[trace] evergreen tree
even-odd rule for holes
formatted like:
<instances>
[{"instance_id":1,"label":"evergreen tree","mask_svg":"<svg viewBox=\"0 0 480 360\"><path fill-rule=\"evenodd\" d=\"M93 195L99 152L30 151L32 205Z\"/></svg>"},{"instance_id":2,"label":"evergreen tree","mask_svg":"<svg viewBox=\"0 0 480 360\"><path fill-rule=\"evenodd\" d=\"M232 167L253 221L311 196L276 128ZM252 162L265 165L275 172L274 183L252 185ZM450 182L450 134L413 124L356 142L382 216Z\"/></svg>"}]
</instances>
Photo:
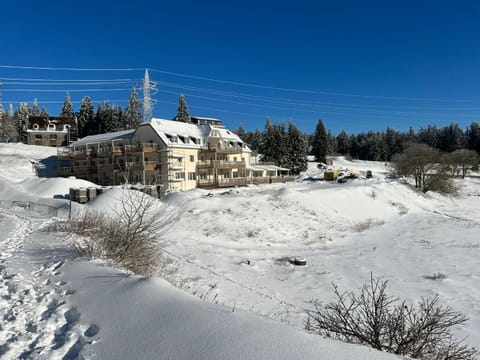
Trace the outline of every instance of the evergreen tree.
<instances>
[{"instance_id":1,"label":"evergreen tree","mask_svg":"<svg viewBox=\"0 0 480 360\"><path fill-rule=\"evenodd\" d=\"M37 98L35 98L33 102L32 113L33 116L39 116L41 114L40 109L39 107Z\"/></svg>"},{"instance_id":2,"label":"evergreen tree","mask_svg":"<svg viewBox=\"0 0 480 360\"><path fill-rule=\"evenodd\" d=\"M461 128L456 124L451 124L439 130L438 139L438 148L442 151L447 152L451 152L459 149L464 147L466 142L465 140L465 136Z\"/></svg>"},{"instance_id":3,"label":"evergreen tree","mask_svg":"<svg viewBox=\"0 0 480 360\"><path fill-rule=\"evenodd\" d=\"M185 98L183 94L181 94L180 93L177 113L176 120L179 121L187 123L191 123L191 119L188 110L187 104Z\"/></svg>"},{"instance_id":4,"label":"evergreen tree","mask_svg":"<svg viewBox=\"0 0 480 360\"><path fill-rule=\"evenodd\" d=\"M240 123L239 128L233 132L235 133L243 140L245 141L246 135L247 135L242 123Z\"/></svg>"},{"instance_id":5,"label":"evergreen tree","mask_svg":"<svg viewBox=\"0 0 480 360\"><path fill-rule=\"evenodd\" d=\"M103 107L101 103L97 104L97 109L94 118L93 126L87 130L89 130L89 131L88 135L92 135L99 134L104 132L104 126L103 121L104 115L104 111Z\"/></svg>"},{"instance_id":6,"label":"evergreen tree","mask_svg":"<svg viewBox=\"0 0 480 360\"><path fill-rule=\"evenodd\" d=\"M333 155L336 151L336 140L332 133L330 129L329 129L327 133L327 141L328 145L327 150L327 155Z\"/></svg>"},{"instance_id":7,"label":"evergreen tree","mask_svg":"<svg viewBox=\"0 0 480 360\"><path fill-rule=\"evenodd\" d=\"M480 127L478 123L476 122L472 122L472 124L467 128L466 133L466 144L469 149L474 150L479 154L480 154Z\"/></svg>"},{"instance_id":8,"label":"evergreen tree","mask_svg":"<svg viewBox=\"0 0 480 360\"><path fill-rule=\"evenodd\" d=\"M274 127L272 126L269 118L267 117L265 125L265 128L259 150L262 156L262 161L273 162L277 160L276 142L276 136Z\"/></svg>"},{"instance_id":9,"label":"evergreen tree","mask_svg":"<svg viewBox=\"0 0 480 360\"><path fill-rule=\"evenodd\" d=\"M138 95L135 88L133 88L130 97L128 105L123 115L123 124L124 129L135 129L141 124L142 120L142 106L138 98Z\"/></svg>"},{"instance_id":10,"label":"evergreen tree","mask_svg":"<svg viewBox=\"0 0 480 360\"><path fill-rule=\"evenodd\" d=\"M438 148L439 140L439 131L435 125L429 125L426 129L422 128L419 131L417 137L419 142L427 145L431 147Z\"/></svg>"},{"instance_id":11,"label":"evergreen tree","mask_svg":"<svg viewBox=\"0 0 480 360\"><path fill-rule=\"evenodd\" d=\"M298 174L303 171L307 170L307 166L308 144L307 139L305 135L301 133L297 126L293 123L289 122L288 126L287 135L287 162L283 165L290 169L293 174Z\"/></svg>"},{"instance_id":12,"label":"evergreen tree","mask_svg":"<svg viewBox=\"0 0 480 360\"><path fill-rule=\"evenodd\" d=\"M27 103L23 102L21 102L19 107L15 112L13 116L14 122L16 126L18 136L20 137L21 139L23 130L25 129L28 124L28 118L31 114L31 110Z\"/></svg>"},{"instance_id":13,"label":"evergreen tree","mask_svg":"<svg viewBox=\"0 0 480 360\"><path fill-rule=\"evenodd\" d=\"M101 119L102 129L101 133L106 133L110 132L115 131L115 125L113 122L113 110L109 102L105 101L103 105L103 107L101 115Z\"/></svg>"},{"instance_id":14,"label":"evergreen tree","mask_svg":"<svg viewBox=\"0 0 480 360\"><path fill-rule=\"evenodd\" d=\"M82 98L78 115L77 119L78 133L78 137L82 138L92 133L93 133L94 121L94 107L89 96L86 96Z\"/></svg>"},{"instance_id":15,"label":"evergreen tree","mask_svg":"<svg viewBox=\"0 0 480 360\"><path fill-rule=\"evenodd\" d=\"M336 138L337 148L337 152L344 155L349 154L351 146L350 139L346 132L342 129L342 130L339 135L338 134Z\"/></svg>"},{"instance_id":16,"label":"evergreen tree","mask_svg":"<svg viewBox=\"0 0 480 360\"><path fill-rule=\"evenodd\" d=\"M60 113L60 117L73 118L74 118L74 112L70 96L70 95L67 91L64 103Z\"/></svg>"},{"instance_id":17,"label":"evergreen tree","mask_svg":"<svg viewBox=\"0 0 480 360\"><path fill-rule=\"evenodd\" d=\"M329 148L327 133L324 126L323 121L319 119L316 127L312 142L312 155L314 155L317 161L320 162L326 163L326 157L328 150L328 146Z\"/></svg>"}]
</instances>

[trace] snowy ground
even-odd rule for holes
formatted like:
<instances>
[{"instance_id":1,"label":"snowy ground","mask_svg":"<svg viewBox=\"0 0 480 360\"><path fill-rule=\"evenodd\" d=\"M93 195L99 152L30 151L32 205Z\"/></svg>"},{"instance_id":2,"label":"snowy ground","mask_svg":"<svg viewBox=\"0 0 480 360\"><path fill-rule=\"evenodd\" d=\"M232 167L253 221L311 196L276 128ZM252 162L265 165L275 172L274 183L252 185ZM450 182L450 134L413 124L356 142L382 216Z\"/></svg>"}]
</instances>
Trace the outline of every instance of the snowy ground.
<instances>
[{"instance_id":1,"label":"snowy ground","mask_svg":"<svg viewBox=\"0 0 480 360\"><path fill-rule=\"evenodd\" d=\"M472 346L480 345L480 175L472 176L461 183L461 196L453 198L434 194L419 194L400 182L388 179L385 164L336 159L335 165L363 173L371 169L376 177L338 184L324 182L314 163L298 183L282 184L217 191L196 190L169 194L163 201L169 210L180 215L161 243L169 263L158 272L172 284L195 295L191 296L158 278L144 279L89 261L73 258L64 239L42 230L55 212L66 217L68 201L64 199L70 186L86 186L86 182L74 179L35 178L30 160L52 159L55 149L17 144L0 144L0 317L0 357L41 359L110 358L204 358L271 358L378 359L395 358L372 350L323 339L301 331L305 309L311 308L310 300L332 301L331 282L343 289L356 290L373 274L388 280L391 294L413 301L438 294L441 302L470 317L467 326L456 329L456 334ZM86 207L108 211L115 203L115 190L102 195ZM307 260L307 267L294 266L280 259L297 256ZM433 280L433 274L446 274L445 280Z\"/></svg>"}]
</instances>

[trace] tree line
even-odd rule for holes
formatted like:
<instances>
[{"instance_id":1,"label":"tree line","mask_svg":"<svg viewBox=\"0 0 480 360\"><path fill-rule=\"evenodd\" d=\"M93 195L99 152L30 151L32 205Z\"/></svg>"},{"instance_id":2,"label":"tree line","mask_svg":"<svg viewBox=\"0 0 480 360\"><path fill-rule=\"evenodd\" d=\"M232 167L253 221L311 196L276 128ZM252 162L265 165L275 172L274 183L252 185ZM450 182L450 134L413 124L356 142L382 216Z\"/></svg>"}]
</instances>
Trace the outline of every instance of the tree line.
<instances>
[{"instance_id":1,"label":"tree line","mask_svg":"<svg viewBox=\"0 0 480 360\"><path fill-rule=\"evenodd\" d=\"M314 155L318 161L325 162L326 156L331 155L347 155L354 159L378 161L390 161L394 154L401 153L411 144L425 144L442 152L449 153L461 149L467 149L475 151L480 155L480 126L477 122L473 122L464 130L454 123L441 128L431 125L416 131L411 128L407 131L398 131L389 127L384 131L371 131L354 134L348 134L343 130L335 137L330 130L326 130L322 120L318 120L316 128L313 134L304 134L308 143L309 154ZM246 131L241 125L236 133L256 151L263 153L262 145L267 131L267 124L265 130ZM285 127L281 123L272 127ZM279 149L280 155L284 149ZM266 123L270 123L269 118Z\"/></svg>"},{"instance_id":2,"label":"tree line","mask_svg":"<svg viewBox=\"0 0 480 360\"><path fill-rule=\"evenodd\" d=\"M78 111L75 112L69 93L67 93L62 107L58 116L74 119L77 118L77 131L80 138L90 135L137 128L141 123L143 119L142 108L142 104L139 99L136 89L132 89L127 107L124 109L107 101L97 104L96 111L90 97L86 96L82 98ZM0 137L16 137L20 138L30 116L50 116L45 106L40 110L37 100L35 99L32 106L25 102L21 102L17 109L8 111L0 110Z\"/></svg>"}]
</instances>

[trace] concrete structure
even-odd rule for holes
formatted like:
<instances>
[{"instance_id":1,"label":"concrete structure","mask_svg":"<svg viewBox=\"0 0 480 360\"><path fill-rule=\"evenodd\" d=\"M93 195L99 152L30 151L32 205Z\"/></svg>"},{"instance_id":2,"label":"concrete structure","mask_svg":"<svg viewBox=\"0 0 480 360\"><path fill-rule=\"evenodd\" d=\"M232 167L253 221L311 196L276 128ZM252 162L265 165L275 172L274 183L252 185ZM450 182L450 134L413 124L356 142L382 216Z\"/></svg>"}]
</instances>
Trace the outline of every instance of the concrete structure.
<instances>
[{"instance_id":1,"label":"concrete structure","mask_svg":"<svg viewBox=\"0 0 480 360\"><path fill-rule=\"evenodd\" d=\"M59 165L58 172L60 176L74 176L86 179L101 185L133 184L156 185L162 193L167 190L188 190L196 187L213 188L239 186L292 180L287 169L278 167L271 163L256 163L251 150L238 136L222 126L219 119L192 117L192 124L171 120L153 119L148 123L140 125L137 129L85 137L58 151Z\"/></svg>"}]
</instances>

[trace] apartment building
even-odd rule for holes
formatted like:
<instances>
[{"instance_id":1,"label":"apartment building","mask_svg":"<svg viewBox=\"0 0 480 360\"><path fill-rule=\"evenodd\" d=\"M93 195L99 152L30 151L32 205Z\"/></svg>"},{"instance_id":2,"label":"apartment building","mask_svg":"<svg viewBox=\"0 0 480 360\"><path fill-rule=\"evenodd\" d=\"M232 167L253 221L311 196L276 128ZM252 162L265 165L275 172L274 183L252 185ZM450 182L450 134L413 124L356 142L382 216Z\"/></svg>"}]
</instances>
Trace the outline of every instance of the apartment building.
<instances>
[{"instance_id":1,"label":"apartment building","mask_svg":"<svg viewBox=\"0 0 480 360\"><path fill-rule=\"evenodd\" d=\"M211 188L231 187L293 180L288 170L271 163L257 163L249 147L235 134L221 125L221 121L213 118L191 117L192 123L186 123L173 120L153 119L148 123L140 125L137 129L85 137L58 151L59 166L58 171L59 176L74 176L86 179L101 185L115 185L125 183L151 185L157 185L161 192L168 190L188 190L196 187Z\"/></svg>"}]
</instances>

